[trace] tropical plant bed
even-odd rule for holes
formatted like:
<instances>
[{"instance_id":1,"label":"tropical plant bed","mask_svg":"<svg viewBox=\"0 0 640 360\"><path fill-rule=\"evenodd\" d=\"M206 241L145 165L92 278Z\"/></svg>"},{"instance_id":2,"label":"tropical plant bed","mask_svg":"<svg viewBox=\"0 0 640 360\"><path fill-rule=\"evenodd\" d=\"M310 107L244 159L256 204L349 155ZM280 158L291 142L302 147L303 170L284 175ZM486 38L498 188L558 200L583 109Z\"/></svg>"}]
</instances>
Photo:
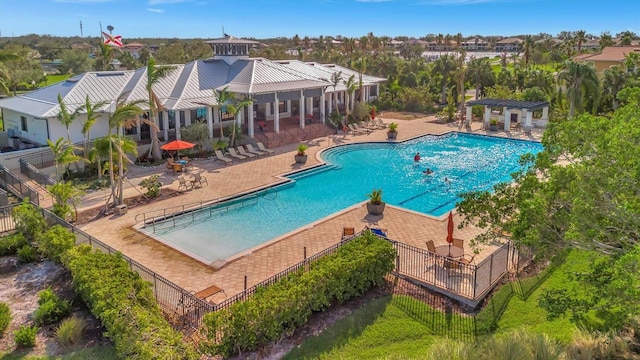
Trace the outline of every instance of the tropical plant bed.
<instances>
[{"instance_id":1,"label":"tropical plant bed","mask_svg":"<svg viewBox=\"0 0 640 360\"><path fill-rule=\"evenodd\" d=\"M384 111L384 113L378 114L377 117L380 117L390 119L407 120L411 120L423 118L433 115L433 114L420 113L410 112L402 112L388 111Z\"/></svg>"},{"instance_id":2,"label":"tropical plant bed","mask_svg":"<svg viewBox=\"0 0 640 360\"><path fill-rule=\"evenodd\" d=\"M104 352L112 356L101 357L104 359L115 358L115 353L109 340L102 336L104 329L98 320L93 317L83 302L75 297L70 273L61 266L50 261L43 261L24 264L19 262L15 256L0 257L0 286L3 290L0 294L0 301L8 304L13 318L8 328L0 340L0 359L23 358L29 356L61 356L73 352L83 352L91 348L99 349L98 352ZM18 329L20 325L31 325L33 313L38 307L38 293L50 286L59 297L72 301L72 311L71 315L83 319L86 325L82 334L82 338L79 344L69 347L63 347L57 341L55 335L56 324L41 326L37 332L35 346L31 348L16 348L14 337L14 331ZM91 358L89 354L85 352L85 358Z\"/></svg>"}]
</instances>

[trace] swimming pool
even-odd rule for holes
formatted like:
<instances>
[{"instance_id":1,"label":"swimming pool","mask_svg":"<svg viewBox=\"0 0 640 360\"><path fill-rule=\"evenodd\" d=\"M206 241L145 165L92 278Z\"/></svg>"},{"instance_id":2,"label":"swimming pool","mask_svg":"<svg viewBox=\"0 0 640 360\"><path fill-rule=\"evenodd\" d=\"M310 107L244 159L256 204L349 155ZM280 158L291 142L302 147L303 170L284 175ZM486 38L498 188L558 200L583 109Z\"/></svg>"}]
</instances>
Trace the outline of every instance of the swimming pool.
<instances>
[{"instance_id":1,"label":"swimming pool","mask_svg":"<svg viewBox=\"0 0 640 360\"><path fill-rule=\"evenodd\" d=\"M401 143L375 143L353 144L331 148L320 154L327 164L290 175L291 181L199 212L178 221L178 226L158 224L141 230L157 239L206 263L212 263L225 259L351 206L366 200L372 189L383 189L383 199L386 203L434 216L440 216L454 208L460 192L489 189L496 183L511 180L510 174L520 168L518 158L525 153L536 153L542 150L541 144L534 142L459 133L450 133L442 136L425 136ZM415 163L413 157L419 151L422 159ZM434 172L428 176L422 172L429 167Z\"/></svg>"}]
</instances>

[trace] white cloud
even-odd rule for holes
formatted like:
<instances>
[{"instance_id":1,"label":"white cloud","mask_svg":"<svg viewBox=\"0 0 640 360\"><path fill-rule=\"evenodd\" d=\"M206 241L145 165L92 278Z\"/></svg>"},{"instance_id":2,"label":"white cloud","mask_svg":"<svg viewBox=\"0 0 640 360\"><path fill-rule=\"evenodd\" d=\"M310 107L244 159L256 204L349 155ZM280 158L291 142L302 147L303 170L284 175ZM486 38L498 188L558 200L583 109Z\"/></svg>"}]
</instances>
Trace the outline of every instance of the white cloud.
<instances>
[{"instance_id":1,"label":"white cloud","mask_svg":"<svg viewBox=\"0 0 640 360\"><path fill-rule=\"evenodd\" d=\"M164 11L163 9L151 8L147 8L148 11L156 13L163 13Z\"/></svg>"}]
</instances>

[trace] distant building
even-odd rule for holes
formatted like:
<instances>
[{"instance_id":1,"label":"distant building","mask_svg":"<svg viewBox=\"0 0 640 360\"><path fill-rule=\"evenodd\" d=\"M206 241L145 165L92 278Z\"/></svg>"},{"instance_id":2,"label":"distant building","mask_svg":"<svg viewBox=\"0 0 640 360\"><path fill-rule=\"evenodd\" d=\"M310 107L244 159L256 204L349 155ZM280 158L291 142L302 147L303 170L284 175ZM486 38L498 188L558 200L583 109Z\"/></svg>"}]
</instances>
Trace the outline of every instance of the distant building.
<instances>
[{"instance_id":1,"label":"distant building","mask_svg":"<svg viewBox=\"0 0 640 360\"><path fill-rule=\"evenodd\" d=\"M136 60L140 58L140 53L145 47L145 45L140 43L134 42L132 43L126 44L122 47L122 51L124 51L129 52L132 56Z\"/></svg>"},{"instance_id":2,"label":"distant building","mask_svg":"<svg viewBox=\"0 0 640 360\"><path fill-rule=\"evenodd\" d=\"M626 56L631 53L636 53L640 54L640 46L610 46L604 48L601 53L593 54L583 54L573 57L574 61L592 64L597 72L602 72L610 67L614 65L622 65Z\"/></svg>"},{"instance_id":3,"label":"distant building","mask_svg":"<svg viewBox=\"0 0 640 360\"><path fill-rule=\"evenodd\" d=\"M513 52L522 51L523 46L524 42L522 39L511 37L512 38L507 38L496 42L495 47L495 51L500 52Z\"/></svg>"},{"instance_id":4,"label":"distant building","mask_svg":"<svg viewBox=\"0 0 640 360\"><path fill-rule=\"evenodd\" d=\"M469 39L461 43L462 50L463 49L467 51L487 51L488 47L488 42L484 41L484 40L477 37L473 39Z\"/></svg>"}]
</instances>

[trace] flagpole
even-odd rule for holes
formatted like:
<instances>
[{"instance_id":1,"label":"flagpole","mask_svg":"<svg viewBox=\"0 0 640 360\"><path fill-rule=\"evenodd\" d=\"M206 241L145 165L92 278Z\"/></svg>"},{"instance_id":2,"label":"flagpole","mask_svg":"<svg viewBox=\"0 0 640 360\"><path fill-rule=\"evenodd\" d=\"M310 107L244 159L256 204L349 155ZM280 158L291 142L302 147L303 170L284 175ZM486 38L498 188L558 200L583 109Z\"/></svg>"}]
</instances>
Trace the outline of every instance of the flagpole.
<instances>
[{"instance_id":1,"label":"flagpole","mask_svg":"<svg viewBox=\"0 0 640 360\"><path fill-rule=\"evenodd\" d=\"M100 30L100 34L99 38L102 39L103 35L103 31L101 21L99 21Z\"/></svg>"}]
</instances>

